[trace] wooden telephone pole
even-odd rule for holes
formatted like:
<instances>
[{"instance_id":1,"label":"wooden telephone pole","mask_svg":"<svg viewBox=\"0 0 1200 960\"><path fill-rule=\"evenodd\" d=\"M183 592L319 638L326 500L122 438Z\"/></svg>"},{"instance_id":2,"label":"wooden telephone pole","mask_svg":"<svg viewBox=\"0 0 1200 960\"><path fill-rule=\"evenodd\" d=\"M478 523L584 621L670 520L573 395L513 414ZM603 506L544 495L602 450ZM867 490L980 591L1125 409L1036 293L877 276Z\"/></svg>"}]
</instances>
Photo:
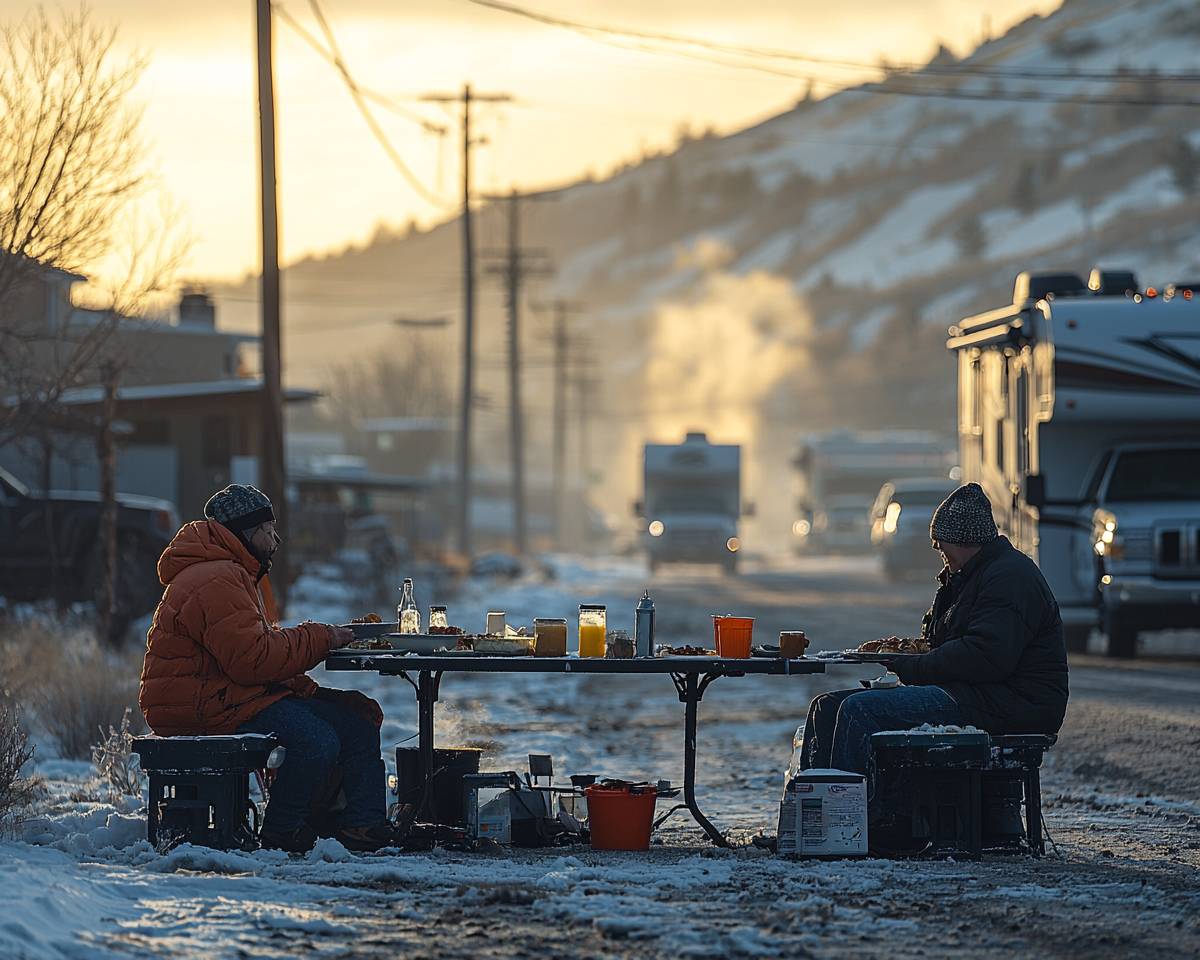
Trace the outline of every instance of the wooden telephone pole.
<instances>
[{"instance_id":1,"label":"wooden telephone pole","mask_svg":"<svg viewBox=\"0 0 1200 960\"><path fill-rule=\"evenodd\" d=\"M457 521L460 553L470 556L471 544L469 521L471 493L471 413L473 401L473 352L475 299L471 212L471 148L475 142L471 137L471 104L475 102L507 102L513 98L508 94L479 94L472 91L470 84L465 84L461 94L425 94L420 99L427 102L462 103L462 184L463 332L462 379L457 470L458 474Z\"/></svg>"},{"instance_id":2,"label":"wooden telephone pole","mask_svg":"<svg viewBox=\"0 0 1200 960\"><path fill-rule=\"evenodd\" d=\"M490 254L502 261L488 268L488 272L502 276L506 285L506 304L508 315L508 365L509 369L511 492L514 520L514 548L519 557L527 551L527 523L524 470L524 433L521 391L520 288L523 279L528 276L548 276L554 273L548 253L542 250L522 250L519 245L519 213L521 199L551 199L543 196L522 196L514 187L510 194L488 197L508 203L508 242L506 251Z\"/></svg>"},{"instance_id":3,"label":"wooden telephone pole","mask_svg":"<svg viewBox=\"0 0 1200 960\"><path fill-rule=\"evenodd\" d=\"M271 0L256 0L261 220L261 294L263 397L260 481L264 492L271 500L277 520L277 528L282 544L274 556L272 588L280 613L285 609L287 589L287 509L284 452L283 399L281 380L280 281L276 165L275 102L273 87L273 46Z\"/></svg>"}]
</instances>

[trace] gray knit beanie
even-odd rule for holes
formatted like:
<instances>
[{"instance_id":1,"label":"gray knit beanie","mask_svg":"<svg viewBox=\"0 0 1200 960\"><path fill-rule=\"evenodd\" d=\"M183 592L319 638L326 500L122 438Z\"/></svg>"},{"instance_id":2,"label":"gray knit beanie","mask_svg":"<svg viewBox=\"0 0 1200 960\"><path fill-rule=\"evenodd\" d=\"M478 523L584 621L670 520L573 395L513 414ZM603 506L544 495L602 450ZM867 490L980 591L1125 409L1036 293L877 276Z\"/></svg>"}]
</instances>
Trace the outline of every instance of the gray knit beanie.
<instances>
[{"instance_id":1,"label":"gray knit beanie","mask_svg":"<svg viewBox=\"0 0 1200 960\"><path fill-rule=\"evenodd\" d=\"M231 484L210 498L204 508L204 515L208 518L219 522L233 532L240 535L244 532L276 518L269 498L255 487L241 484Z\"/></svg>"},{"instance_id":2,"label":"gray knit beanie","mask_svg":"<svg viewBox=\"0 0 1200 960\"><path fill-rule=\"evenodd\" d=\"M979 484L968 483L953 491L936 510L931 521L930 536L933 542L957 545L974 545L988 543L999 537L990 502Z\"/></svg>"}]
</instances>

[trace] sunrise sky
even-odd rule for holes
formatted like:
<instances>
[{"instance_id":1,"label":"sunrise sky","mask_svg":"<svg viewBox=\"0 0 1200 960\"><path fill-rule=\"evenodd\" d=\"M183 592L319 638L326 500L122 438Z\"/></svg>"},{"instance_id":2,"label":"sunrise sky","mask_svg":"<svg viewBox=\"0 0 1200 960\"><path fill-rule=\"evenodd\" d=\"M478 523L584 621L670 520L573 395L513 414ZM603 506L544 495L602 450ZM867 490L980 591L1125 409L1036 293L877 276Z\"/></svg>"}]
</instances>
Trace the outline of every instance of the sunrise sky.
<instances>
[{"instance_id":1,"label":"sunrise sky","mask_svg":"<svg viewBox=\"0 0 1200 960\"><path fill-rule=\"evenodd\" d=\"M727 133L791 107L812 78L817 97L874 74L867 66L883 56L894 62L924 61L941 41L960 56L973 48L988 29L995 36L1032 13L1047 14L1059 0L690 0L528 0L527 7L560 17L852 60L862 67L770 62L793 76L781 76L679 56L620 48L464 0L323 0L322 6L347 64L361 83L450 130L444 139L378 106L373 115L426 188L454 204L458 193L459 145L457 124L438 106L416 102L422 92L457 92L467 80L479 91L511 93L514 103L481 111L479 131L488 141L475 152L478 190L538 189L588 175L607 176L615 166L672 143L682 122ZM140 92L146 103L145 127L163 185L188 209L197 239L188 276L229 279L258 267L253 0L90 0L94 20L119 25L122 42L151 56ZM414 217L425 226L451 214L416 195L373 137L337 74L293 29L276 17L276 64L283 261L366 241L380 222L397 227ZM320 37L308 0L287 0L277 5ZM0 18L11 24L32 9L28 3L0 0Z\"/></svg>"}]
</instances>

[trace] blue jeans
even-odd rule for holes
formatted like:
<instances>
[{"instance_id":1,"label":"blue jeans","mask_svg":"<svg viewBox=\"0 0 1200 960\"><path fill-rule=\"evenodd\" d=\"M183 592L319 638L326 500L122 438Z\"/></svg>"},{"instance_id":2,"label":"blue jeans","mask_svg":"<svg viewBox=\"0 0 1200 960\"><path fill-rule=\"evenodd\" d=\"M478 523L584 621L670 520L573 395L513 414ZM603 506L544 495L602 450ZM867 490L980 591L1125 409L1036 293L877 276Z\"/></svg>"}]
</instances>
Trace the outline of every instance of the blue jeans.
<instances>
[{"instance_id":1,"label":"blue jeans","mask_svg":"<svg viewBox=\"0 0 1200 960\"><path fill-rule=\"evenodd\" d=\"M336 765L341 765L347 803L342 819L343 827L355 827L378 823L386 818L386 773L380 750L380 735L374 725L358 714L334 703L291 695L268 706L237 728L239 733L273 734L286 749L286 758L271 789L263 824L265 830L289 835L301 826L306 809L325 774Z\"/></svg>"},{"instance_id":2,"label":"blue jeans","mask_svg":"<svg viewBox=\"0 0 1200 960\"><path fill-rule=\"evenodd\" d=\"M871 735L882 731L905 730L926 723L937 725L964 725L966 721L953 698L938 686L904 686L885 690L846 690L823 694L813 699L805 725L801 757L801 769L832 768L867 775Z\"/></svg>"}]
</instances>

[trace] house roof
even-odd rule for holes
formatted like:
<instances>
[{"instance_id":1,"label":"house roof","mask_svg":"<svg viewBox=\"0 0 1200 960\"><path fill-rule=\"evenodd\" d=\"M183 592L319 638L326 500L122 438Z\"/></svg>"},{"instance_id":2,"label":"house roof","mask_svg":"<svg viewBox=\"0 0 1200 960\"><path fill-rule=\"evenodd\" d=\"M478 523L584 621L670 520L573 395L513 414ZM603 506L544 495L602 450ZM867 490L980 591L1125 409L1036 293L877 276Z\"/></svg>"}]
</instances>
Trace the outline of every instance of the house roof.
<instances>
[{"instance_id":1,"label":"house roof","mask_svg":"<svg viewBox=\"0 0 1200 960\"><path fill-rule=\"evenodd\" d=\"M118 387L117 401L162 400L236 395L260 392L263 388L263 377L244 377L230 380ZM66 405L86 405L100 403L103 398L103 389L100 385L65 390L59 400ZM295 388L284 389L284 399L289 402L311 400L320 396L319 391ZM5 405L12 405L17 402L17 398L8 398Z\"/></svg>"}]
</instances>

